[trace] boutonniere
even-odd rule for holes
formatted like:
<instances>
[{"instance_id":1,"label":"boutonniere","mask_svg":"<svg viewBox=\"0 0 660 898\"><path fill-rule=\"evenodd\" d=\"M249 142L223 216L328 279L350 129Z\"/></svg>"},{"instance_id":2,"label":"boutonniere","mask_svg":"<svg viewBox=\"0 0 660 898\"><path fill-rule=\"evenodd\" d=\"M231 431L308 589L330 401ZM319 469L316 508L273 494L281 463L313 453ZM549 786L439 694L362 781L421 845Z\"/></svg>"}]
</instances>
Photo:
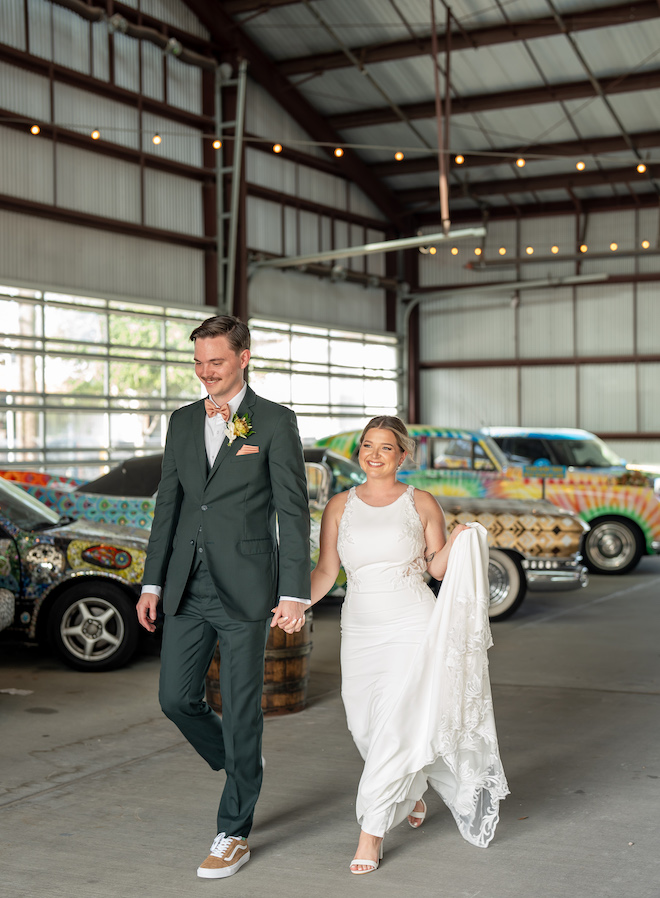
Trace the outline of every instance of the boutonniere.
<instances>
[{"instance_id":1,"label":"boutonniere","mask_svg":"<svg viewBox=\"0 0 660 898\"><path fill-rule=\"evenodd\" d=\"M226 422L226 433L228 445L231 445L237 437L245 439L254 433L249 415L245 415L239 418L236 412L230 421Z\"/></svg>"}]
</instances>

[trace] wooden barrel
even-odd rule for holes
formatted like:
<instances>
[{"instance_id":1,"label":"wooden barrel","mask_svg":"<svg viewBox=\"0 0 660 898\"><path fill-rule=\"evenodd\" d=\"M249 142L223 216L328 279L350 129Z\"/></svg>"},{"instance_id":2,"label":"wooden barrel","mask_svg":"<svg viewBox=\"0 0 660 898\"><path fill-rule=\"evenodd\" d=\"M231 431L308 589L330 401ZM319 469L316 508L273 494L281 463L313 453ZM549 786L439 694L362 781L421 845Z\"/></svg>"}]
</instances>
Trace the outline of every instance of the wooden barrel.
<instances>
[{"instance_id":1,"label":"wooden barrel","mask_svg":"<svg viewBox=\"0 0 660 898\"><path fill-rule=\"evenodd\" d=\"M301 711L306 707L312 645L311 634L313 629L312 614L309 610L306 614L306 623L300 632L291 634L286 633L278 627L271 630L266 644L264 682L262 700L262 708L265 715L272 716ZM206 677L206 700L217 713L222 713L222 703L219 684L220 652L218 644Z\"/></svg>"}]
</instances>

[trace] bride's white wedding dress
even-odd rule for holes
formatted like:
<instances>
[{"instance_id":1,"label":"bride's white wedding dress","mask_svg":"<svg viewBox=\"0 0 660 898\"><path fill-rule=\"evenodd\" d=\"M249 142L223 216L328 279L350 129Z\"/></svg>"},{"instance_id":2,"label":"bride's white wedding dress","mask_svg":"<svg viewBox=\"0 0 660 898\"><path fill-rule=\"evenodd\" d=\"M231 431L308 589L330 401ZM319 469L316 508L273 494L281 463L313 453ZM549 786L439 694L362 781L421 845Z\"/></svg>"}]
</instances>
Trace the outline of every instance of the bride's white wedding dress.
<instances>
[{"instance_id":1,"label":"bride's white wedding dress","mask_svg":"<svg viewBox=\"0 0 660 898\"><path fill-rule=\"evenodd\" d=\"M509 792L499 755L488 672L487 650L492 643L489 629L486 531L477 523L458 536L451 550L447 572L437 601L423 579L425 542L423 527L414 503L414 489L411 485L396 501L384 507L369 506L351 488L339 526L338 551L349 581L341 618L342 695L350 731L366 764L358 787L357 818L363 830L379 837L407 817L430 784L440 794L454 816L461 835L472 844L486 848L493 836L499 817L499 803Z\"/></svg>"}]
</instances>

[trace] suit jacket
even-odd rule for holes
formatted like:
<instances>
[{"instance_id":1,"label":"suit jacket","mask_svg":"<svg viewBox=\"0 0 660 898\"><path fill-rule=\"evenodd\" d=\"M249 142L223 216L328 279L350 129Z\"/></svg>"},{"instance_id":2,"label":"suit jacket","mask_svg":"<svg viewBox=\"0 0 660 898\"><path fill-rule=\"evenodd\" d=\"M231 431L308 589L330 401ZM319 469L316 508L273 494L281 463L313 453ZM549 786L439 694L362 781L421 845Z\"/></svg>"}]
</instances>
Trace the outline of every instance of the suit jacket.
<instances>
[{"instance_id":1,"label":"suit jacket","mask_svg":"<svg viewBox=\"0 0 660 898\"><path fill-rule=\"evenodd\" d=\"M163 607L165 614L176 614L195 557L202 557L228 615L240 620L266 619L279 596L310 598L309 511L303 454L295 416L291 410L257 396L249 385L237 416L249 415L254 433L246 439L237 437L230 446L226 438L209 472L204 440L205 412L203 399L176 411L171 416L163 459L162 472L142 582L163 586ZM258 452L238 455L239 450L247 445L260 447Z\"/></svg>"}]
</instances>

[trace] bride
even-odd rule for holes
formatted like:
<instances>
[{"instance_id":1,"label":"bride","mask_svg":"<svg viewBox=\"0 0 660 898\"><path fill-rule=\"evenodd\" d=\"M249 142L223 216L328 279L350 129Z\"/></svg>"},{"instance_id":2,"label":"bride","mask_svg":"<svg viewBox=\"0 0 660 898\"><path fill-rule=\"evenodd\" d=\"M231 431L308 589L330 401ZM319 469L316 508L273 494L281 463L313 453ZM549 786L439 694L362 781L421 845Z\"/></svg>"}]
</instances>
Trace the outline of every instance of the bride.
<instances>
[{"instance_id":1,"label":"bride","mask_svg":"<svg viewBox=\"0 0 660 898\"><path fill-rule=\"evenodd\" d=\"M421 827L427 811L423 796L429 783L438 791L454 815L463 837L484 848L493 836L498 817L498 803L508 792L497 746L485 653L490 643L487 614L488 587L464 589L466 570L471 564L470 550L479 567L487 556L485 532L479 525L457 525L447 541L443 513L432 494L398 482L397 471L414 446L401 419L384 415L369 421L360 438L359 462L367 477L364 483L332 498L323 513L319 561L312 575L312 604L318 602L333 586L341 564L349 581L341 618L342 697L351 734L365 762L356 804L361 833L350 871L360 875L378 869L384 833L407 817L411 827ZM422 576L425 571L441 581L447 572L450 555L458 561L456 576L462 584L455 597L447 595L452 564L437 602Z\"/></svg>"}]
</instances>

